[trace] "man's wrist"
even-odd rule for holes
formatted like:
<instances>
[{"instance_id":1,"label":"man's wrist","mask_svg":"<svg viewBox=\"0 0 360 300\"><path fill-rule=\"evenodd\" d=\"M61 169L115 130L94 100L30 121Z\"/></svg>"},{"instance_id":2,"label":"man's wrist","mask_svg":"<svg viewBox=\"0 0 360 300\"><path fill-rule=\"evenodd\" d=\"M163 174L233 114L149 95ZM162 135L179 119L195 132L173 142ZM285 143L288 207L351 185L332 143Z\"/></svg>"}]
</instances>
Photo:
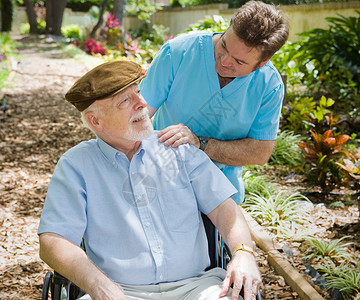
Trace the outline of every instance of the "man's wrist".
<instances>
[{"instance_id":1,"label":"man's wrist","mask_svg":"<svg viewBox=\"0 0 360 300\"><path fill-rule=\"evenodd\" d=\"M240 251L244 251L250 253L255 256L255 254L253 248L244 244L241 244L241 245L234 247L231 252L232 256L237 252Z\"/></svg>"}]
</instances>

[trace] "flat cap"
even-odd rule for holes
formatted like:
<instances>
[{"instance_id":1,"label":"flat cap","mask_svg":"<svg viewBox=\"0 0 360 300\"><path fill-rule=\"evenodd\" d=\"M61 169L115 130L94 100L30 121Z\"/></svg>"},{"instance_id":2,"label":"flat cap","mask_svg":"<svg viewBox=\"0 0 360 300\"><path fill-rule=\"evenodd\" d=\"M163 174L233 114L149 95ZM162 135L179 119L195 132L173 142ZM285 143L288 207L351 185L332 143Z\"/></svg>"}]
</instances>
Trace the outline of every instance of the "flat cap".
<instances>
[{"instance_id":1,"label":"flat cap","mask_svg":"<svg viewBox=\"0 0 360 300\"><path fill-rule=\"evenodd\" d=\"M75 106L77 110L82 111L89 107L93 102L111 97L122 91L133 84L141 81L146 75L142 75L142 69L140 65L136 63L128 61L112 61L100 65L94 68L78 79L66 94L65 99Z\"/></svg>"}]
</instances>

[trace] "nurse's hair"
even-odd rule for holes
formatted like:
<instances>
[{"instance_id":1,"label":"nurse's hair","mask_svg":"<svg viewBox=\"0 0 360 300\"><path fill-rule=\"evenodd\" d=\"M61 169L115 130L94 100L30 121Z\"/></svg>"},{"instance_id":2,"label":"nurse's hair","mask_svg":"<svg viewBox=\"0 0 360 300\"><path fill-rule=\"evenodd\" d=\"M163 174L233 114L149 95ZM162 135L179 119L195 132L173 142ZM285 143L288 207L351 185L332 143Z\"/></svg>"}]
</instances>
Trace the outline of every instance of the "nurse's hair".
<instances>
[{"instance_id":1,"label":"nurse's hair","mask_svg":"<svg viewBox=\"0 0 360 300\"><path fill-rule=\"evenodd\" d=\"M238 37L240 39L249 47L254 47L261 52L261 61L271 58L285 43L289 35L289 25L288 21L281 11L277 9L274 5L266 4L260 1L249 1L239 8L237 12L233 16L231 20L230 26Z\"/></svg>"}]
</instances>

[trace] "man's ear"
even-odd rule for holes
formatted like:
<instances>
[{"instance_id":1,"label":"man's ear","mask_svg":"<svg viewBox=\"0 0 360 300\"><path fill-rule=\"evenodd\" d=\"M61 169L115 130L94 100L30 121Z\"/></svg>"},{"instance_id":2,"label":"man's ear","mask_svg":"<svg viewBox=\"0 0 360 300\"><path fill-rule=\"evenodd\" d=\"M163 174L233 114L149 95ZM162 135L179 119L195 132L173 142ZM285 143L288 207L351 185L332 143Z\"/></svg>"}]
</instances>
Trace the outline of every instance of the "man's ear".
<instances>
[{"instance_id":1,"label":"man's ear","mask_svg":"<svg viewBox=\"0 0 360 300\"><path fill-rule=\"evenodd\" d=\"M95 131L102 131L102 125L101 127L99 119L97 115L94 111L90 111L85 114L85 118L88 125Z\"/></svg>"},{"instance_id":2,"label":"man's ear","mask_svg":"<svg viewBox=\"0 0 360 300\"><path fill-rule=\"evenodd\" d=\"M258 68L260 68L264 66L271 58L271 57L267 59L260 62Z\"/></svg>"}]
</instances>

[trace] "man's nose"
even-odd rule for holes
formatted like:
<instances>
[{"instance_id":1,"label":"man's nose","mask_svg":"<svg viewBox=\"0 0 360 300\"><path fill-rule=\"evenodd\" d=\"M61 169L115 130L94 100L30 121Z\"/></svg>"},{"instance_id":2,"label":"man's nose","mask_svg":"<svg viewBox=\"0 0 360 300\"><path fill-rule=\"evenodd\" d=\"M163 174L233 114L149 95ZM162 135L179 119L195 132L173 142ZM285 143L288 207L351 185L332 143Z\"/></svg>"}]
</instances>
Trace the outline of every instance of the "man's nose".
<instances>
[{"instance_id":1,"label":"man's nose","mask_svg":"<svg viewBox=\"0 0 360 300\"><path fill-rule=\"evenodd\" d=\"M136 109L143 108L147 106L147 103L141 94L139 93L140 94L136 94L135 99L136 100L135 103L135 107Z\"/></svg>"},{"instance_id":2,"label":"man's nose","mask_svg":"<svg viewBox=\"0 0 360 300\"><path fill-rule=\"evenodd\" d=\"M222 59L221 61L222 65L228 67L226 66L231 66L232 64L232 60L231 56L227 53L224 53L223 57L222 55Z\"/></svg>"}]
</instances>

